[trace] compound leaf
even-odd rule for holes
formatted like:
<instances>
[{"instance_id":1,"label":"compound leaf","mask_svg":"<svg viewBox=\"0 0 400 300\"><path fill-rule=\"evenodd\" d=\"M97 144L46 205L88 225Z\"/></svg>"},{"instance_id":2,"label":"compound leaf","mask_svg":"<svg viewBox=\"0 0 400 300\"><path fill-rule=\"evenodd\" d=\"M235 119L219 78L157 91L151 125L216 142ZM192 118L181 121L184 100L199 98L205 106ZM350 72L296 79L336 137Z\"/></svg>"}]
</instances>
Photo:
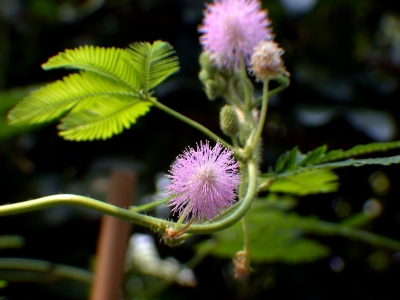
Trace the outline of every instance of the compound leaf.
<instances>
[{"instance_id":1,"label":"compound leaf","mask_svg":"<svg viewBox=\"0 0 400 300\"><path fill-rule=\"evenodd\" d=\"M299 173L295 173L289 176L277 178L278 179L274 180L269 188L269 191L274 192L285 193L303 196L305 195L319 193L326 193L333 192L337 190L339 186L338 180L338 176L330 170L324 169L312 169Z\"/></svg>"},{"instance_id":2,"label":"compound leaf","mask_svg":"<svg viewBox=\"0 0 400 300\"><path fill-rule=\"evenodd\" d=\"M102 97L117 96L125 97L129 95L136 97L135 91L122 83L94 73L84 71L80 73L76 73L55 82L42 87L34 91L17 104L8 114L8 120L10 124L38 124L52 121L57 119L72 109L77 110L88 106L93 102Z\"/></svg>"},{"instance_id":3,"label":"compound leaf","mask_svg":"<svg viewBox=\"0 0 400 300\"><path fill-rule=\"evenodd\" d=\"M136 122L137 118L147 113L152 104L141 99L133 99L129 96L119 96L118 98L114 96L108 96L98 98L93 106L72 113L61 119L61 123L58 127L60 133L66 140L83 141L99 139L107 139L114 135L122 132L124 128L127 129Z\"/></svg>"},{"instance_id":4,"label":"compound leaf","mask_svg":"<svg viewBox=\"0 0 400 300\"><path fill-rule=\"evenodd\" d=\"M138 77L140 81L140 85L143 90L147 92L159 84L169 76L179 70L179 64L173 48L170 44L162 41L156 41L152 44L145 42L139 42L131 44L129 49L127 50L129 54L129 61L138 74Z\"/></svg>"},{"instance_id":5,"label":"compound leaf","mask_svg":"<svg viewBox=\"0 0 400 300\"><path fill-rule=\"evenodd\" d=\"M67 68L80 69L97 73L120 81L139 91L139 89L136 71L131 66L127 61L129 56L127 50L113 47L109 48L90 46L86 45L73 49L68 49L50 58L46 63L42 64L42 69L47 70L58 68Z\"/></svg>"}]
</instances>

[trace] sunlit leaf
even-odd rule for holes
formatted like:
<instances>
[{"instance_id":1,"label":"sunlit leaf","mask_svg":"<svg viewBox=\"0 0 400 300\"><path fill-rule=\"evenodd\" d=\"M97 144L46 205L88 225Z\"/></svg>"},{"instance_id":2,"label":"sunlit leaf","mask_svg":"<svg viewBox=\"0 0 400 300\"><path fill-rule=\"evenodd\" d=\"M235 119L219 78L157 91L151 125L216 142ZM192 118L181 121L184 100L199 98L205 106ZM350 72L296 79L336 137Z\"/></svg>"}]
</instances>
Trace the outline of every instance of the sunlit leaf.
<instances>
[{"instance_id":1,"label":"sunlit leaf","mask_svg":"<svg viewBox=\"0 0 400 300\"><path fill-rule=\"evenodd\" d=\"M179 70L179 64L173 48L170 44L162 41L156 41L152 44L146 42L134 43L130 45L129 54L130 54L129 61L139 75L140 85L146 91L148 91L156 86L172 74Z\"/></svg>"},{"instance_id":2,"label":"sunlit leaf","mask_svg":"<svg viewBox=\"0 0 400 300\"><path fill-rule=\"evenodd\" d=\"M10 124L35 124L49 122L59 118L72 109L78 110L89 106L100 98L109 97L125 97L129 95L136 97L137 93L128 86L120 82L107 77L101 76L95 73L87 72L83 72L73 74L60 80L42 87L34 91L17 104L8 114L8 119Z\"/></svg>"},{"instance_id":3,"label":"sunlit leaf","mask_svg":"<svg viewBox=\"0 0 400 300\"><path fill-rule=\"evenodd\" d=\"M136 71L127 62L129 55L126 49L97 47L85 45L74 49L68 49L50 58L46 63L42 64L43 69L47 70L57 68L68 68L79 69L94 72L120 81L128 85L132 88L139 89Z\"/></svg>"},{"instance_id":4,"label":"sunlit leaf","mask_svg":"<svg viewBox=\"0 0 400 300\"><path fill-rule=\"evenodd\" d=\"M61 119L61 123L58 127L61 136L68 140L81 141L100 139L107 139L114 135L122 132L124 128L127 129L136 122L137 118L147 113L152 105L151 103L140 99L133 99L128 96L123 97L107 96L97 100L95 104L86 109L80 110L72 113Z\"/></svg>"}]
</instances>

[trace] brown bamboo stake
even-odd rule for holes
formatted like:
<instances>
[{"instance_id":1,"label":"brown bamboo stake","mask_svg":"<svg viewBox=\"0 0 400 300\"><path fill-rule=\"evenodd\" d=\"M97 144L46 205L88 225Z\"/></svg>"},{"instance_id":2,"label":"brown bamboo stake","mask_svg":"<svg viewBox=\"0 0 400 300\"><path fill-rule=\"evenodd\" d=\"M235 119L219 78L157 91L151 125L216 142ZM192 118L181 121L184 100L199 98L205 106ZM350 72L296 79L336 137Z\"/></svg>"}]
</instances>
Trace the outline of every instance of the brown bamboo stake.
<instances>
[{"instance_id":1,"label":"brown bamboo stake","mask_svg":"<svg viewBox=\"0 0 400 300\"><path fill-rule=\"evenodd\" d=\"M122 289L124 269L124 264L126 255L126 251L131 230L131 223L120 220L110 216L104 215L101 221L99 238L97 248L97 256L93 282L90 300L117 300L122 298ZM133 172L126 170L114 170L110 177L109 187L107 197L107 202L111 204L126 208L132 205L136 187L136 178Z\"/></svg>"}]
</instances>

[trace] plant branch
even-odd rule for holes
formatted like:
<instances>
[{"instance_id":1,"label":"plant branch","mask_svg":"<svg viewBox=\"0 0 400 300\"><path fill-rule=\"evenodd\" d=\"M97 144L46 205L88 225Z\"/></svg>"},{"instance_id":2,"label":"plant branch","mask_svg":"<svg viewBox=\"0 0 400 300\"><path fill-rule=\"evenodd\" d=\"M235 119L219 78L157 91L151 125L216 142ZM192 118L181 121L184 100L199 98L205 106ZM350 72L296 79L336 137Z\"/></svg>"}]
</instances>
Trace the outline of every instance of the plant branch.
<instances>
[{"instance_id":1,"label":"plant branch","mask_svg":"<svg viewBox=\"0 0 400 300\"><path fill-rule=\"evenodd\" d=\"M151 97L150 96L147 100L151 102L153 105L174 117L180 120L197 129L206 135L213 140L216 141L220 142L222 145L231 150L234 150L234 147L217 135L202 125L191 119L166 106Z\"/></svg>"},{"instance_id":2,"label":"plant branch","mask_svg":"<svg viewBox=\"0 0 400 300\"><path fill-rule=\"evenodd\" d=\"M89 208L120 219L132 222L139 225L155 230L164 227L174 227L176 223L137 213L132 211L108 204L98 200L83 196L68 194L61 194L59 195L54 195L18 203L4 205L0 206L0 216L19 214L61 205L72 205ZM253 199L256 194L256 181L257 169L253 160L248 161L249 177L249 183L247 192L245 197L237 210L226 218L210 224L196 224L192 225L187 229L186 233L201 234L210 233L227 228L239 221L246 213L250 207Z\"/></svg>"},{"instance_id":3,"label":"plant branch","mask_svg":"<svg viewBox=\"0 0 400 300\"><path fill-rule=\"evenodd\" d=\"M92 282L93 274L89 271L82 269L70 266L59 264L57 264L47 261L33 259L19 258L0 258L0 269L29 271L40 272L53 275L53 276L66 278L81 282L90 285Z\"/></svg>"}]
</instances>

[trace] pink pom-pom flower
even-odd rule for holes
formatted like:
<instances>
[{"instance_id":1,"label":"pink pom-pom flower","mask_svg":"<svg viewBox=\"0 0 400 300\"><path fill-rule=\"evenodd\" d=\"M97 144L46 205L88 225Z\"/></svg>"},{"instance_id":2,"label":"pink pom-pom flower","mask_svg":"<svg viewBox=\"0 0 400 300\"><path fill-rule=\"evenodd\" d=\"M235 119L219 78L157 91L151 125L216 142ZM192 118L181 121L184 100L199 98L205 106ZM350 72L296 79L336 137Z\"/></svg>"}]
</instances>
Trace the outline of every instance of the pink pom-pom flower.
<instances>
[{"instance_id":1,"label":"pink pom-pom flower","mask_svg":"<svg viewBox=\"0 0 400 300\"><path fill-rule=\"evenodd\" d=\"M271 31L268 27L270 24L266 10L261 10L261 5L259 1L255 0L215 0L213 4L207 4L203 24L198 27L201 34L200 41L205 51L209 53L216 66L221 69L222 67L229 69L233 66L237 68L240 63L240 54L241 54L247 67L249 65L251 56L255 47L263 40L268 40L272 39Z\"/></svg>"},{"instance_id":2,"label":"pink pom-pom flower","mask_svg":"<svg viewBox=\"0 0 400 300\"><path fill-rule=\"evenodd\" d=\"M167 193L176 197L168 202L169 206L173 207L172 212L178 212L180 217L187 208L188 211L185 216L187 218L191 215L193 219L200 221L205 220L211 220L225 208L233 204L236 197L236 190L240 182L240 176L238 172L238 164L232 156L233 152L225 148L218 141L215 146L211 148L208 141L197 145L197 149L189 148L184 151L176 160L172 167L168 176L171 180L170 184L167 188Z\"/></svg>"}]
</instances>

